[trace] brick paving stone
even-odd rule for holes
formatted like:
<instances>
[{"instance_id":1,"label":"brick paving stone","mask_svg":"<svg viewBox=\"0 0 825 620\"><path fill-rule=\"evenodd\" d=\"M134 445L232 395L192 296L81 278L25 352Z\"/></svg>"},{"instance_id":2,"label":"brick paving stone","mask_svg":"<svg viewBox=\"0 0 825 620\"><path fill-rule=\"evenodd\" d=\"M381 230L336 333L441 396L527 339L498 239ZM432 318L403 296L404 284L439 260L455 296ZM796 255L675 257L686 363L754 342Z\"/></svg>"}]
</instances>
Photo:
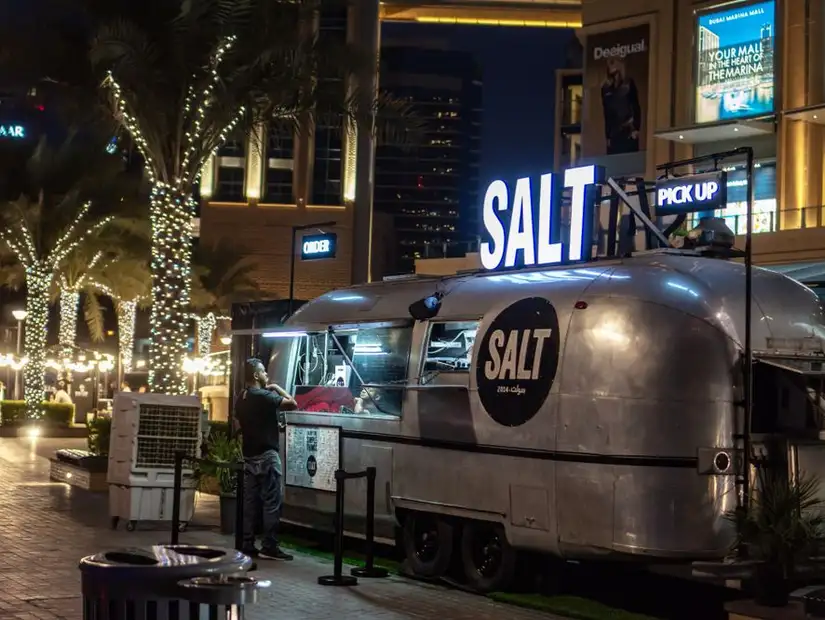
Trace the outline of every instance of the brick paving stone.
<instances>
[{"instance_id":1,"label":"brick paving stone","mask_svg":"<svg viewBox=\"0 0 825 620\"><path fill-rule=\"evenodd\" d=\"M106 495L89 493L48 480L49 458L56 449L64 447L82 448L85 441L68 439L0 439L0 609L0 620L81 620L80 574L76 564L80 558L106 548L163 543L169 540L168 526L139 524L136 532L111 531ZM463 592L395 577L373 581L362 579L355 588L322 587L316 584L317 576L332 573L332 562L296 553L294 562L260 562L256 576L273 582L255 606L248 608L246 616L249 620L376 620L425 619L483 620L497 618L516 620L550 620L558 616L508 606ZM181 538L181 542L232 547L233 541L214 532L217 509L212 498L200 497L196 506L195 520Z\"/></svg>"}]
</instances>

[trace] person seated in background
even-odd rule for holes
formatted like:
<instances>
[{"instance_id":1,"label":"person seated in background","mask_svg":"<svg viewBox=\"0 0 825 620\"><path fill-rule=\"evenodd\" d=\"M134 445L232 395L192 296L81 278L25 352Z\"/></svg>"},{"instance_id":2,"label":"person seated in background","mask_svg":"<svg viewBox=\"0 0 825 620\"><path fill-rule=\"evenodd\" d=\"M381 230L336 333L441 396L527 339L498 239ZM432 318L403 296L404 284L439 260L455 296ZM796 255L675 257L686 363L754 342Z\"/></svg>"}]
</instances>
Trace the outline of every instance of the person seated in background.
<instances>
[{"instance_id":1,"label":"person seated in background","mask_svg":"<svg viewBox=\"0 0 825 620\"><path fill-rule=\"evenodd\" d=\"M132 391L129 385L126 381L122 381L120 388L120 391L125 392L130 392Z\"/></svg>"},{"instance_id":2,"label":"person seated in background","mask_svg":"<svg viewBox=\"0 0 825 620\"><path fill-rule=\"evenodd\" d=\"M73 404L71 397L66 389L66 385L64 381L60 381L58 384L57 389L54 395L54 402L57 404Z\"/></svg>"},{"instance_id":3,"label":"person seated in background","mask_svg":"<svg viewBox=\"0 0 825 620\"><path fill-rule=\"evenodd\" d=\"M372 388L362 387L360 394L355 400L355 406L354 411L356 414L363 413L381 413L381 394L379 390Z\"/></svg>"}]
</instances>

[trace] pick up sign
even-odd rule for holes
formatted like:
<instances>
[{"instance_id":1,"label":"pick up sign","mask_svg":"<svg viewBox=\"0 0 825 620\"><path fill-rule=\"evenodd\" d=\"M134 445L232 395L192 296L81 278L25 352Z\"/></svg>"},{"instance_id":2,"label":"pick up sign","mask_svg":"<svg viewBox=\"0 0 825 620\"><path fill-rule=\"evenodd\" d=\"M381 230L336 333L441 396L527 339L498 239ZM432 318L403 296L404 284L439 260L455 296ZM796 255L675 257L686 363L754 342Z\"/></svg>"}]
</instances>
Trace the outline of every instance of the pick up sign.
<instances>
[{"instance_id":1,"label":"pick up sign","mask_svg":"<svg viewBox=\"0 0 825 620\"><path fill-rule=\"evenodd\" d=\"M727 185L726 172L721 171L660 180L656 184L656 215L661 216L676 215L702 211L709 211L726 208L727 199Z\"/></svg>"}]
</instances>

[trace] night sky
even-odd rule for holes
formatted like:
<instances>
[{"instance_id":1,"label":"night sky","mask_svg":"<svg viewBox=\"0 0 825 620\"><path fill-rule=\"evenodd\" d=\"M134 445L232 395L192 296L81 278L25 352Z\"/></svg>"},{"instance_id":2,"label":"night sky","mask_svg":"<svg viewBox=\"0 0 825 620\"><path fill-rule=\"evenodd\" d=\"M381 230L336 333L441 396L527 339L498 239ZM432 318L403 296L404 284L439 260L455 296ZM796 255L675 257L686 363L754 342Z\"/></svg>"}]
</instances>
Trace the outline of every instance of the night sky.
<instances>
[{"instance_id":1,"label":"night sky","mask_svg":"<svg viewBox=\"0 0 825 620\"><path fill-rule=\"evenodd\" d=\"M437 25L405 23L384 23L382 33L383 38L448 38L456 49L474 53L483 71L483 107L482 158L480 175L481 191L493 180L500 178L506 180L548 172L553 168L555 96L555 70L565 67L568 49L575 36L572 29Z\"/></svg>"}]
</instances>

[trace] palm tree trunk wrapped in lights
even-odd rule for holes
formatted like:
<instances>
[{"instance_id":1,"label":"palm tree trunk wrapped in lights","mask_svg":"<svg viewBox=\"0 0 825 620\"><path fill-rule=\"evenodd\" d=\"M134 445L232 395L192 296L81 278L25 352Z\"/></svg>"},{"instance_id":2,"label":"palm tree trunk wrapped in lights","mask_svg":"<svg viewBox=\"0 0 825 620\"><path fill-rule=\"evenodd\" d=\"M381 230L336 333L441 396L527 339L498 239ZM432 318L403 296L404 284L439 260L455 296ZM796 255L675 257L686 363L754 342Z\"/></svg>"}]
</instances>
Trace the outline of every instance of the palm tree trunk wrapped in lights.
<instances>
[{"instance_id":1,"label":"palm tree trunk wrapped in lights","mask_svg":"<svg viewBox=\"0 0 825 620\"><path fill-rule=\"evenodd\" d=\"M132 363L133 359L134 341L137 307L137 300L130 301L115 301L118 327L118 340L121 364L124 373L131 373L133 369Z\"/></svg>"},{"instance_id":2,"label":"palm tree trunk wrapped in lights","mask_svg":"<svg viewBox=\"0 0 825 620\"><path fill-rule=\"evenodd\" d=\"M197 317L198 355L205 358L211 351L212 340L214 332L217 327L217 319L214 313L208 312L205 316Z\"/></svg>"},{"instance_id":3,"label":"palm tree trunk wrapped in lights","mask_svg":"<svg viewBox=\"0 0 825 620\"><path fill-rule=\"evenodd\" d=\"M77 322L79 311L80 295L77 291L67 290L63 290L60 295L59 340L59 344L66 347L70 347L76 345L77 327Z\"/></svg>"},{"instance_id":4,"label":"palm tree trunk wrapped in lights","mask_svg":"<svg viewBox=\"0 0 825 620\"><path fill-rule=\"evenodd\" d=\"M411 137L410 103L346 92L339 79L373 67L375 59L353 51L349 44L322 40L300 26L316 23L319 0L246 0L242 2L213 2L209 0L169 0L169 14L150 23L135 24L121 19L100 29L92 46L92 63L107 76L104 83L112 97L114 115L142 157L146 174L153 188L151 204L152 258L150 385L155 393L185 394L187 390L182 364L186 350L191 278L191 224L195 203L193 196L202 169L233 132L253 136L276 117L292 124L298 130L311 130L317 115L356 120L371 127L375 115L386 111L389 123L404 128L393 135ZM336 80L317 80L319 74L336 76Z\"/></svg>"}]
</instances>

